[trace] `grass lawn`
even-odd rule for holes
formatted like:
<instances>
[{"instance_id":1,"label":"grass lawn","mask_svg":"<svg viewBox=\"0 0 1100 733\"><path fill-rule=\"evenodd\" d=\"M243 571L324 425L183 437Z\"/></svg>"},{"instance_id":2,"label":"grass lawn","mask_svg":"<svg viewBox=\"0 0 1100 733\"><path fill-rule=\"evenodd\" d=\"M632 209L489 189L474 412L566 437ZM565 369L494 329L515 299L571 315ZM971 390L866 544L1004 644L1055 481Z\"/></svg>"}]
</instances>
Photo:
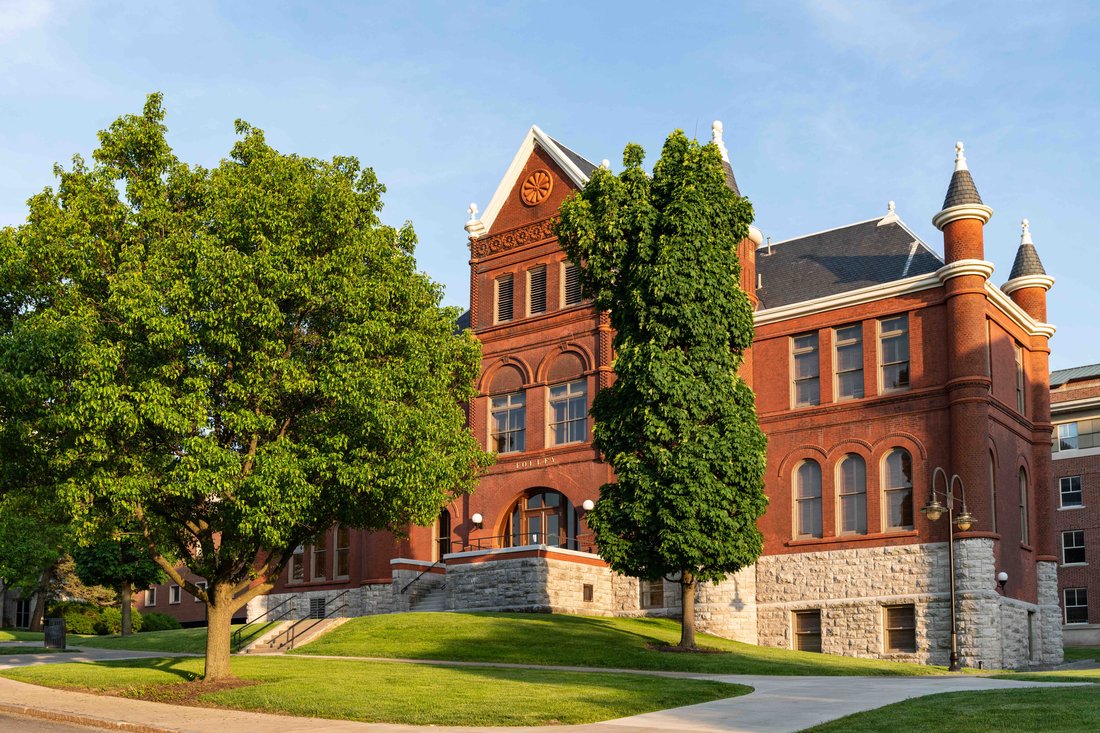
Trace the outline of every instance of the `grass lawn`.
<instances>
[{"instance_id":1,"label":"grass lawn","mask_svg":"<svg viewBox=\"0 0 1100 733\"><path fill-rule=\"evenodd\" d=\"M205 627L136 633L128 637L116 636L89 636L71 637L73 642L85 647L142 651L157 651L182 653L205 654L207 631ZM249 629L245 643L266 630L268 624L259 624ZM233 625L234 631L242 625Z\"/></svg>"},{"instance_id":2,"label":"grass lawn","mask_svg":"<svg viewBox=\"0 0 1100 733\"><path fill-rule=\"evenodd\" d=\"M697 643L721 653L687 654L657 651L650 646L676 644L680 634L679 623L669 619L589 617L567 615L484 613L414 613L355 618L327 634L291 653L305 655L360 656L604 667L737 674L817 675L925 675L945 673L945 668L784 650L745 644L703 634L698 635Z\"/></svg>"},{"instance_id":3,"label":"grass lawn","mask_svg":"<svg viewBox=\"0 0 1100 733\"><path fill-rule=\"evenodd\" d=\"M9 641L43 641L43 632L33 632L20 630L0 629L0 642Z\"/></svg>"},{"instance_id":4,"label":"grass lawn","mask_svg":"<svg viewBox=\"0 0 1100 733\"><path fill-rule=\"evenodd\" d=\"M202 659L187 658L128 660L101 663L55 664L6 670L1 675L20 681L49 686L104 692L137 698L336 719L428 725L523 725L587 723L745 694L751 688L723 683L610 673L571 673L537 670L447 668L419 665L322 660L299 657L235 657L232 662L235 675L251 684L203 693L201 683L187 684L202 672Z\"/></svg>"},{"instance_id":5,"label":"grass lawn","mask_svg":"<svg viewBox=\"0 0 1100 733\"><path fill-rule=\"evenodd\" d=\"M878 732L939 733L943 731L962 733L995 731L999 733L1072 732L1100 730L1100 687L1068 688L1053 687L939 694L917 698L849 716L808 729L802 733L866 733Z\"/></svg>"},{"instance_id":6,"label":"grass lawn","mask_svg":"<svg viewBox=\"0 0 1100 733\"><path fill-rule=\"evenodd\" d=\"M1094 660L1100 662L1100 647L1066 647L1064 650L1065 661L1068 662L1084 660Z\"/></svg>"}]
</instances>

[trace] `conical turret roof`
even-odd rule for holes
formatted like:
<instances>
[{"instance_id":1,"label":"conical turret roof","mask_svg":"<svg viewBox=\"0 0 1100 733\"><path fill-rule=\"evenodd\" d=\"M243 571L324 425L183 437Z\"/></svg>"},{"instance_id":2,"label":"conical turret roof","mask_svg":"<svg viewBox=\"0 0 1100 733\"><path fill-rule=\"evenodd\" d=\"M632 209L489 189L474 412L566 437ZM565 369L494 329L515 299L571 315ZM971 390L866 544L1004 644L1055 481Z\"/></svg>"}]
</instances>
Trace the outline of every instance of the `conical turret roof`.
<instances>
[{"instance_id":1,"label":"conical turret roof","mask_svg":"<svg viewBox=\"0 0 1100 733\"><path fill-rule=\"evenodd\" d=\"M1016 255L1010 275L1009 280L1021 277L1047 274L1043 266L1031 239L1028 219L1023 219L1022 224L1021 242Z\"/></svg>"}]
</instances>

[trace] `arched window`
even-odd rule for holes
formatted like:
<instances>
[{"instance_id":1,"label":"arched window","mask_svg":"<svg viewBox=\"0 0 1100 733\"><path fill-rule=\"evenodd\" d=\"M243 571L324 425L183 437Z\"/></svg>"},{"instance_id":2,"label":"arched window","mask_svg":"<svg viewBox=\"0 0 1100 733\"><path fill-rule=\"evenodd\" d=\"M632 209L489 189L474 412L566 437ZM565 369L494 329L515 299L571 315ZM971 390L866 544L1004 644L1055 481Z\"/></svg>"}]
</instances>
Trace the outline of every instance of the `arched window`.
<instances>
[{"instance_id":1,"label":"arched window","mask_svg":"<svg viewBox=\"0 0 1100 733\"><path fill-rule=\"evenodd\" d=\"M557 491L543 489L526 494L515 503L509 513L504 530L503 546L509 547L541 544L575 550L579 549L577 538L579 527L577 512L569 500Z\"/></svg>"},{"instance_id":2,"label":"arched window","mask_svg":"<svg viewBox=\"0 0 1100 733\"><path fill-rule=\"evenodd\" d=\"M796 538L820 538L822 534L822 477L820 465L812 460L804 460L796 467L795 478L796 530Z\"/></svg>"},{"instance_id":3,"label":"arched window","mask_svg":"<svg viewBox=\"0 0 1100 733\"><path fill-rule=\"evenodd\" d=\"M992 531L997 532L997 505L996 482L996 467L994 454L991 450L989 453L989 482L991 506L990 515Z\"/></svg>"},{"instance_id":4,"label":"arched window","mask_svg":"<svg viewBox=\"0 0 1100 733\"><path fill-rule=\"evenodd\" d=\"M437 560L443 557L442 556L451 552L451 516L449 510L443 508L436 522L437 533L436 542Z\"/></svg>"},{"instance_id":5,"label":"arched window","mask_svg":"<svg viewBox=\"0 0 1100 733\"><path fill-rule=\"evenodd\" d=\"M867 534L866 487L866 464L861 456L854 454L847 454L838 465L838 487L840 510L840 534Z\"/></svg>"},{"instance_id":6,"label":"arched window","mask_svg":"<svg viewBox=\"0 0 1100 733\"><path fill-rule=\"evenodd\" d=\"M1019 500L1020 522L1020 531L1021 543L1026 544L1030 544L1029 539L1029 512L1028 489L1028 478L1025 470L1022 467L1019 472Z\"/></svg>"},{"instance_id":7,"label":"arched window","mask_svg":"<svg viewBox=\"0 0 1100 733\"><path fill-rule=\"evenodd\" d=\"M885 529L890 530L913 529L913 479L912 458L908 451L897 447L887 455L884 462L883 483L885 522Z\"/></svg>"}]
</instances>

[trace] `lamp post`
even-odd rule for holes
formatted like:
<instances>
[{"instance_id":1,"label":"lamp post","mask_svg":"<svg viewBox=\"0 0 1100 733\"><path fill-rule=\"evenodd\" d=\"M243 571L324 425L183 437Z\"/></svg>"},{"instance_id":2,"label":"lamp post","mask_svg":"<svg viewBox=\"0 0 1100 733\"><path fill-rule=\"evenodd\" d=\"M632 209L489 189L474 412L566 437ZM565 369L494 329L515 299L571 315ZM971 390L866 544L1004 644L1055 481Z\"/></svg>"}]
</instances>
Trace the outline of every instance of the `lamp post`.
<instances>
[{"instance_id":1,"label":"lamp post","mask_svg":"<svg viewBox=\"0 0 1100 733\"><path fill-rule=\"evenodd\" d=\"M956 525L960 531L968 531L975 521L974 516L968 511L965 498L965 489L962 479L956 474L952 475L949 481L946 471L941 467L936 467L932 477L928 503L920 510L931 522L935 522L946 512L948 517L949 541L948 545L949 555L950 618L951 618L949 671L957 671L961 669L958 657L957 631L954 543L954 530ZM941 473L944 479L943 494L946 504L940 502L936 490L936 482ZM957 480L959 487L959 500L961 504L961 511L958 516L954 515L955 500L954 487Z\"/></svg>"}]
</instances>

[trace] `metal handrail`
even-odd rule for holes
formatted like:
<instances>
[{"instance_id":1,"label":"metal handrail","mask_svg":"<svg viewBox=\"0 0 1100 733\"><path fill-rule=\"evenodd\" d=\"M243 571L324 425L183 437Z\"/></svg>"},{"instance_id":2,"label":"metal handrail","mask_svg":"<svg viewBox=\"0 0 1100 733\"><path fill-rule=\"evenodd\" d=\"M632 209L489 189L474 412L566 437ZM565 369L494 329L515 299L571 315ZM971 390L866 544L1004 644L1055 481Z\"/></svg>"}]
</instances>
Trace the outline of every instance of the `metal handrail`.
<instances>
[{"instance_id":1,"label":"metal handrail","mask_svg":"<svg viewBox=\"0 0 1100 733\"><path fill-rule=\"evenodd\" d=\"M332 599L334 602L343 599L341 604L326 612L324 616L317 618L311 617L297 620L286 629L279 632L270 642L271 646L276 646L276 642L285 635L287 638L287 649L293 649L297 638L299 625L305 622L311 621L318 622L326 620L341 611L348 607L347 597L352 589L347 589Z\"/></svg>"},{"instance_id":2,"label":"metal handrail","mask_svg":"<svg viewBox=\"0 0 1100 733\"><path fill-rule=\"evenodd\" d=\"M232 642L236 651L239 652L244 638L244 632L251 627L257 624L263 619L291 602L294 598L288 597L288 598L261 614L238 629L233 632ZM284 618L290 613L291 609L287 608L279 616L268 619L268 623L278 621Z\"/></svg>"},{"instance_id":3,"label":"metal handrail","mask_svg":"<svg viewBox=\"0 0 1100 733\"><path fill-rule=\"evenodd\" d=\"M467 539L463 546L463 551L509 548L533 546L542 546L594 553L594 533L580 533L573 537L562 538L559 533L533 532L523 532L510 534L473 537ZM583 545L589 546L586 550L580 550Z\"/></svg>"},{"instance_id":4,"label":"metal handrail","mask_svg":"<svg viewBox=\"0 0 1100 733\"><path fill-rule=\"evenodd\" d=\"M404 595L406 591L423 576L439 565L443 564L443 560L441 559L436 561L422 571L400 590L400 594Z\"/></svg>"}]
</instances>

